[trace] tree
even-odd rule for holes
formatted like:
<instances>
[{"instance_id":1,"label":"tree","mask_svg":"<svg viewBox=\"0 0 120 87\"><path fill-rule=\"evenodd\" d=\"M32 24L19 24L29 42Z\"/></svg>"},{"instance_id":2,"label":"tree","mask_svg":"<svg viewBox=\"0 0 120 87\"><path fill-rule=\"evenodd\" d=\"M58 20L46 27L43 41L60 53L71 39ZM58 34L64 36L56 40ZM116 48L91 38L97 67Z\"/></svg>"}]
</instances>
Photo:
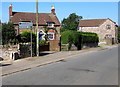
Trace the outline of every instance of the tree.
<instances>
[{"instance_id":1,"label":"tree","mask_svg":"<svg viewBox=\"0 0 120 87\"><path fill-rule=\"evenodd\" d=\"M24 43L31 42L31 31L23 31L25 32L22 32L22 34L17 35L16 39L17 37L17 39L20 43ZM36 40L36 36L32 31L32 42L34 42L35 44Z\"/></svg>"},{"instance_id":2,"label":"tree","mask_svg":"<svg viewBox=\"0 0 120 87\"><path fill-rule=\"evenodd\" d=\"M2 24L2 32L1 30L2 34L2 44L4 45L10 43L10 41L14 40L16 35L15 30L13 23L7 22L9 23L6 23Z\"/></svg>"},{"instance_id":3,"label":"tree","mask_svg":"<svg viewBox=\"0 0 120 87\"><path fill-rule=\"evenodd\" d=\"M70 14L68 18L64 18L62 21L62 25L61 32L68 30L77 30L78 24L79 24L79 20L82 19L82 16L79 16L74 13Z\"/></svg>"}]
</instances>

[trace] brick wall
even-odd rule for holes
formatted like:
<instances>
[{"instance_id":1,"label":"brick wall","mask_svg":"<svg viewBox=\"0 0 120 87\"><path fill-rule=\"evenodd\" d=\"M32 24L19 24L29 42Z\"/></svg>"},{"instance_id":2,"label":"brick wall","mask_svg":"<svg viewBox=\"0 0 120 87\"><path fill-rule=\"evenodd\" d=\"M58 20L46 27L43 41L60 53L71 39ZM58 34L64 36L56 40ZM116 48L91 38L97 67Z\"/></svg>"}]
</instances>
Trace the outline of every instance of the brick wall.
<instances>
[{"instance_id":1,"label":"brick wall","mask_svg":"<svg viewBox=\"0 0 120 87\"><path fill-rule=\"evenodd\" d=\"M60 51L60 48L62 47L59 46L60 40L52 40L54 41L49 41L50 47L50 51Z\"/></svg>"}]
</instances>

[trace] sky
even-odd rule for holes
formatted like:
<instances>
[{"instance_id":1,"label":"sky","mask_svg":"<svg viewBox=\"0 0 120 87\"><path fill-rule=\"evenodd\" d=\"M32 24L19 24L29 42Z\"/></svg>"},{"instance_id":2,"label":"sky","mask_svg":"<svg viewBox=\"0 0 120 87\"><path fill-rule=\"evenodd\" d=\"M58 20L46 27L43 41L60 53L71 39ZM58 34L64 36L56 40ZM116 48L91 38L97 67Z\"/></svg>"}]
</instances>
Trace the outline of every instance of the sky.
<instances>
[{"instance_id":1,"label":"sky","mask_svg":"<svg viewBox=\"0 0 120 87\"><path fill-rule=\"evenodd\" d=\"M51 11L51 5L54 4L55 6L56 13L58 18L60 21L60 22L64 19L62 18L66 18L72 13L76 13L78 15L83 17L83 19L104 19L109 18L116 22L118 25L118 2L39 2L39 13L50 13ZM2 9L0 9L0 19L2 19L3 24L4 22L8 22L9 19L7 18L9 17L8 14L9 11L8 10L10 4L14 5L13 6L13 11L20 12L36 12L35 7L36 7L36 3L34 2L2 2L2 5L0 3L0 7L2 6Z\"/></svg>"}]
</instances>

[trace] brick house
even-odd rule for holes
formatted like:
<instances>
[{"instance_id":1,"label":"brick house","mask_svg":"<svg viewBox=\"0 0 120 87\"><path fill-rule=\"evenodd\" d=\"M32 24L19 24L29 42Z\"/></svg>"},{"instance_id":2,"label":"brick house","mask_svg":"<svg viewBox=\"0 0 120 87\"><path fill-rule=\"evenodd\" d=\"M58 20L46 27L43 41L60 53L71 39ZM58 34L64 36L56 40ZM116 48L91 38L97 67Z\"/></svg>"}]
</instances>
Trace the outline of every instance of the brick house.
<instances>
[{"instance_id":1,"label":"brick house","mask_svg":"<svg viewBox=\"0 0 120 87\"><path fill-rule=\"evenodd\" d=\"M57 32L56 34L55 30L52 30L52 29L48 31L48 40L50 43L51 45L50 44L50 50L55 50L59 51L60 50L60 46L58 46L58 43L60 43L60 23L56 15L54 6L52 5L51 13L38 13L38 27L40 36L39 37L40 39L44 39L44 34L45 36L44 29L43 27L46 26L53 28L56 28ZM36 13L20 12L15 12L11 9L13 9L13 7L11 4L9 7L9 21L13 23L15 27L17 35L18 34L19 34L24 31L28 31L31 29L19 29L19 23L22 22L31 22L33 23L32 30L35 34L37 30L36 29ZM55 43L54 44L54 46L52 46L53 44L51 44L51 43Z\"/></svg>"},{"instance_id":2,"label":"brick house","mask_svg":"<svg viewBox=\"0 0 120 87\"><path fill-rule=\"evenodd\" d=\"M117 43L118 42L117 38L118 34L118 29L117 31L118 28L115 22L108 18L109 19L92 19L84 20L80 20L79 24L78 31L87 32L93 32L98 34L99 38L99 42L102 43L109 43L107 44L112 43Z\"/></svg>"}]
</instances>

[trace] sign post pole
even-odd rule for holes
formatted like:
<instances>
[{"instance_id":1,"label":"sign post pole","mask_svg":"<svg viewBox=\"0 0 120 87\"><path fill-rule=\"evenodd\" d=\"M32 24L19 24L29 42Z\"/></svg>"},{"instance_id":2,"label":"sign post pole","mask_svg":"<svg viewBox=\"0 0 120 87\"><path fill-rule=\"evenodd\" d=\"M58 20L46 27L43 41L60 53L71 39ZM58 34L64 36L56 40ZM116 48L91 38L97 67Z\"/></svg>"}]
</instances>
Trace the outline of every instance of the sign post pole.
<instances>
[{"instance_id":1,"label":"sign post pole","mask_svg":"<svg viewBox=\"0 0 120 87\"><path fill-rule=\"evenodd\" d=\"M38 0L36 0L36 30L37 38L36 49L36 53L38 57L39 55L39 36L38 23Z\"/></svg>"},{"instance_id":2,"label":"sign post pole","mask_svg":"<svg viewBox=\"0 0 120 87\"><path fill-rule=\"evenodd\" d=\"M32 56L32 26L31 28L31 58Z\"/></svg>"}]
</instances>

